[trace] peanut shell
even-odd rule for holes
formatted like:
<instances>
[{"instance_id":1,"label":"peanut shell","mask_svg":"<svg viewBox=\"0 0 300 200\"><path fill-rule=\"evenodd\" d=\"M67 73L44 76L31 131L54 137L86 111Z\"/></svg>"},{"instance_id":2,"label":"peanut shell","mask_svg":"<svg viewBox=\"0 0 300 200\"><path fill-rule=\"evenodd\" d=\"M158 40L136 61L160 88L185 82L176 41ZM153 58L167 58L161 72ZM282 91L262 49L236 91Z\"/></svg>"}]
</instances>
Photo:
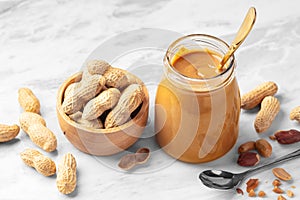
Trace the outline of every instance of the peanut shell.
<instances>
[{"instance_id":1,"label":"peanut shell","mask_svg":"<svg viewBox=\"0 0 300 200\"><path fill-rule=\"evenodd\" d=\"M40 103L38 99L34 94L29 88L20 88L18 91L18 100L20 104L20 105L24 110L24 111L28 112L39 113L40 111Z\"/></svg>"},{"instance_id":2,"label":"peanut shell","mask_svg":"<svg viewBox=\"0 0 300 200\"><path fill-rule=\"evenodd\" d=\"M139 80L136 76L131 73L128 72L126 75L127 76L128 84L128 85L135 84L141 84L139 85L143 84L141 80Z\"/></svg>"},{"instance_id":3,"label":"peanut shell","mask_svg":"<svg viewBox=\"0 0 300 200\"><path fill-rule=\"evenodd\" d=\"M57 141L56 137L53 132L43 125L41 124L34 124L30 126L29 127L27 133L29 136L31 140L31 141L44 150L48 152L51 152L55 150L57 146Z\"/></svg>"},{"instance_id":4,"label":"peanut shell","mask_svg":"<svg viewBox=\"0 0 300 200\"><path fill-rule=\"evenodd\" d=\"M139 164L142 164L147 162L150 157L150 149L146 148L141 148L137 150L135 154L136 158L136 162Z\"/></svg>"},{"instance_id":5,"label":"peanut shell","mask_svg":"<svg viewBox=\"0 0 300 200\"><path fill-rule=\"evenodd\" d=\"M55 150L57 146L57 141L56 137L51 130L50 130L46 127L46 123L44 119L39 115L35 113L27 112L25 112L21 114L19 119L21 127L25 133L27 133L32 141L34 143L45 151L50 152Z\"/></svg>"},{"instance_id":6,"label":"peanut shell","mask_svg":"<svg viewBox=\"0 0 300 200\"><path fill-rule=\"evenodd\" d=\"M42 116L39 115L35 113L28 112L24 112L20 115L19 120L21 128L22 129L26 132L27 132L30 125L35 124L41 124L45 126L46 126L46 123Z\"/></svg>"},{"instance_id":7,"label":"peanut shell","mask_svg":"<svg viewBox=\"0 0 300 200\"><path fill-rule=\"evenodd\" d=\"M266 82L258 86L249 92L243 95L241 99L241 108L244 109L248 110L253 108L255 107L262 102L263 99L268 96L272 96L276 94L278 90L278 85L277 87L276 83L269 81L270 82Z\"/></svg>"},{"instance_id":8,"label":"peanut shell","mask_svg":"<svg viewBox=\"0 0 300 200\"><path fill-rule=\"evenodd\" d=\"M76 82L71 84L66 88L66 89L64 93L64 99L69 98L74 95L75 88L79 86L77 85L80 83Z\"/></svg>"},{"instance_id":9,"label":"peanut shell","mask_svg":"<svg viewBox=\"0 0 300 200\"><path fill-rule=\"evenodd\" d=\"M273 121L279 112L280 108L280 103L277 98L276 98L272 96L268 96L264 98L261 104L261 108L256 117L254 124L255 129L257 133L261 133L266 131L271 125Z\"/></svg>"},{"instance_id":10,"label":"peanut shell","mask_svg":"<svg viewBox=\"0 0 300 200\"><path fill-rule=\"evenodd\" d=\"M71 118L71 119L79 124L84 126L84 127L97 129L101 129L103 128L103 124L101 120L99 119L90 120L86 120L82 119L82 112L79 111L71 115L68 116Z\"/></svg>"},{"instance_id":11,"label":"peanut shell","mask_svg":"<svg viewBox=\"0 0 300 200\"><path fill-rule=\"evenodd\" d=\"M147 162L150 157L150 149L146 148L141 148L137 150L136 153L132 154L128 154L123 156L120 161L118 165L121 169L126 170L128 170L134 167L139 164L143 164Z\"/></svg>"},{"instance_id":12,"label":"peanut shell","mask_svg":"<svg viewBox=\"0 0 300 200\"><path fill-rule=\"evenodd\" d=\"M13 139L19 134L20 128L18 125L10 125L12 126L8 125L0 124L0 142L7 142L12 140Z\"/></svg>"},{"instance_id":13,"label":"peanut shell","mask_svg":"<svg viewBox=\"0 0 300 200\"><path fill-rule=\"evenodd\" d=\"M118 165L121 169L126 170L128 170L132 168L136 165L136 161L135 154L128 154L124 156L123 156L120 161Z\"/></svg>"},{"instance_id":14,"label":"peanut shell","mask_svg":"<svg viewBox=\"0 0 300 200\"><path fill-rule=\"evenodd\" d=\"M87 68L88 72L92 75L97 74L103 75L106 70L111 67L110 64L103 60L92 60L87 63Z\"/></svg>"},{"instance_id":15,"label":"peanut shell","mask_svg":"<svg viewBox=\"0 0 300 200\"><path fill-rule=\"evenodd\" d=\"M290 112L290 118L291 120L295 120L299 122L300 122L300 106L299 106L295 108Z\"/></svg>"},{"instance_id":16,"label":"peanut shell","mask_svg":"<svg viewBox=\"0 0 300 200\"><path fill-rule=\"evenodd\" d=\"M80 110L83 106L85 104L90 100L96 96L100 92L102 88L105 83L105 78L101 75L94 75L87 78L88 79L83 79L75 86L73 94L73 95L68 96L67 94L63 102L62 107L65 113L68 114L72 114Z\"/></svg>"},{"instance_id":17,"label":"peanut shell","mask_svg":"<svg viewBox=\"0 0 300 200\"><path fill-rule=\"evenodd\" d=\"M127 71L116 68L110 68L106 70L106 71L103 75L106 81L106 85L107 87L111 87L119 89L123 88L129 85L128 79L126 75L129 72L125 72Z\"/></svg>"},{"instance_id":18,"label":"peanut shell","mask_svg":"<svg viewBox=\"0 0 300 200\"><path fill-rule=\"evenodd\" d=\"M75 189L77 184L77 180L76 169L77 165L76 161L74 157L71 153L68 153L64 155L59 165L58 166L58 170L56 182L57 187L60 192L64 194L68 194L72 193Z\"/></svg>"},{"instance_id":19,"label":"peanut shell","mask_svg":"<svg viewBox=\"0 0 300 200\"><path fill-rule=\"evenodd\" d=\"M121 95L120 91L118 89L114 88L109 88L98 95L98 96L91 100L85 105L82 116L82 119L89 120L93 120L97 118L105 112L105 111L110 109L114 107L118 102Z\"/></svg>"},{"instance_id":20,"label":"peanut shell","mask_svg":"<svg viewBox=\"0 0 300 200\"><path fill-rule=\"evenodd\" d=\"M26 149L25 151L21 153L21 158L24 162L27 165L36 169L36 171L45 176L51 176L55 174L56 172L56 166L54 162L49 158L45 156L38 151L33 149Z\"/></svg>"},{"instance_id":21,"label":"peanut shell","mask_svg":"<svg viewBox=\"0 0 300 200\"><path fill-rule=\"evenodd\" d=\"M108 115L106 118L105 123L105 128L110 128L122 125L130 119L130 115L142 102L144 97L144 93L141 85L135 84L131 84L133 85L128 86L122 93L120 98L117 104Z\"/></svg>"}]
</instances>

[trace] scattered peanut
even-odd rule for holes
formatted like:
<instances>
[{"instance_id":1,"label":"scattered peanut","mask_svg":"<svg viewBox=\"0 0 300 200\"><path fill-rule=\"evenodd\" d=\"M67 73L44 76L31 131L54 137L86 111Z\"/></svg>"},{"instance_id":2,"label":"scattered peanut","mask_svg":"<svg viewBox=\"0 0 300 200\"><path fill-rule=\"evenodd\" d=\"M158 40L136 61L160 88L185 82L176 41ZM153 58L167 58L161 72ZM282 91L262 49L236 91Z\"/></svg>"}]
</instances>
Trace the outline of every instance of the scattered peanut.
<instances>
[{"instance_id":1,"label":"scattered peanut","mask_svg":"<svg viewBox=\"0 0 300 200\"><path fill-rule=\"evenodd\" d=\"M20 104L20 105L24 110L24 111L28 112L39 113L40 111L40 103L39 101L32 91L28 88L20 88L18 91L18 100Z\"/></svg>"},{"instance_id":2,"label":"scattered peanut","mask_svg":"<svg viewBox=\"0 0 300 200\"><path fill-rule=\"evenodd\" d=\"M273 121L278 113L280 109L280 103L277 98L276 98L272 96L268 96L264 98L261 104L261 109L258 113L255 120L254 124L255 130L256 128L257 133L261 133L266 131L271 125Z\"/></svg>"},{"instance_id":3,"label":"scattered peanut","mask_svg":"<svg viewBox=\"0 0 300 200\"><path fill-rule=\"evenodd\" d=\"M242 189L240 188L236 188L237 195L238 194L244 195L244 193Z\"/></svg>"},{"instance_id":4,"label":"scattered peanut","mask_svg":"<svg viewBox=\"0 0 300 200\"><path fill-rule=\"evenodd\" d=\"M272 148L271 144L266 140L264 139L260 139L255 142L255 147L259 154L264 157L270 157L272 153Z\"/></svg>"},{"instance_id":5,"label":"scattered peanut","mask_svg":"<svg viewBox=\"0 0 300 200\"><path fill-rule=\"evenodd\" d=\"M240 154L237 162L240 166L254 166L258 164L260 160L260 156L257 153L253 152L245 152Z\"/></svg>"},{"instance_id":6,"label":"scattered peanut","mask_svg":"<svg viewBox=\"0 0 300 200\"><path fill-rule=\"evenodd\" d=\"M291 198L292 196L293 198L294 194L291 190L287 190L287 196Z\"/></svg>"},{"instance_id":7,"label":"scattered peanut","mask_svg":"<svg viewBox=\"0 0 300 200\"><path fill-rule=\"evenodd\" d=\"M272 136L269 136L269 139L274 141L275 139L276 141L276 137L274 135L270 135Z\"/></svg>"},{"instance_id":8,"label":"scattered peanut","mask_svg":"<svg viewBox=\"0 0 300 200\"><path fill-rule=\"evenodd\" d=\"M248 110L253 108L255 107L262 102L263 99L267 96L271 96L275 95L278 90L276 83L272 82L265 82L249 92L243 95L241 99L241 108Z\"/></svg>"},{"instance_id":9,"label":"scattered peanut","mask_svg":"<svg viewBox=\"0 0 300 200\"><path fill-rule=\"evenodd\" d=\"M96 97L88 102L85 106L83 111L82 118L86 120L92 120L98 118L101 114L102 116L103 112L112 108L117 104L121 95L120 91L118 89L114 88L109 88L101 93Z\"/></svg>"},{"instance_id":10,"label":"scattered peanut","mask_svg":"<svg viewBox=\"0 0 300 200\"><path fill-rule=\"evenodd\" d=\"M147 162L150 156L150 150L147 148L141 148L137 150L136 153L132 154L128 154L122 157L118 165L120 168L124 170L128 170L132 168L138 164L143 164Z\"/></svg>"},{"instance_id":11,"label":"scattered peanut","mask_svg":"<svg viewBox=\"0 0 300 200\"><path fill-rule=\"evenodd\" d=\"M257 179L249 179L246 184L247 186L246 190L248 193L252 190L254 190L258 187L259 183L259 180Z\"/></svg>"},{"instance_id":12,"label":"scattered peanut","mask_svg":"<svg viewBox=\"0 0 300 200\"><path fill-rule=\"evenodd\" d=\"M45 126L46 126L46 122L45 121L41 115L29 112L24 112L20 115L19 120L21 128L22 129L26 132L28 131L30 125L31 126L33 124L41 124Z\"/></svg>"},{"instance_id":13,"label":"scattered peanut","mask_svg":"<svg viewBox=\"0 0 300 200\"><path fill-rule=\"evenodd\" d=\"M280 188L277 186L276 185L272 191L278 194L281 194L285 192Z\"/></svg>"},{"instance_id":14,"label":"scattered peanut","mask_svg":"<svg viewBox=\"0 0 300 200\"><path fill-rule=\"evenodd\" d=\"M248 196L251 197L256 197L256 194L254 190L253 189L249 191Z\"/></svg>"},{"instance_id":15,"label":"scattered peanut","mask_svg":"<svg viewBox=\"0 0 300 200\"><path fill-rule=\"evenodd\" d=\"M258 194L259 197L265 197L266 195L267 194L263 191L259 191Z\"/></svg>"},{"instance_id":16,"label":"scattered peanut","mask_svg":"<svg viewBox=\"0 0 300 200\"><path fill-rule=\"evenodd\" d=\"M58 170L56 182L57 187L60 192L64 194L68 194L72 193L75 189L77 184L76 167L76 161L73 155L69 153L68 153L64 155L61 162L58 166Z\"/></svg>"},{"instance_id":17,"label":"scattered peanut","mask_svg":"<svg viewBox=\"0 0 300 200\"><path fill-rule=\"evenodd\" d=\"M287 181L292 179L292 176L282 168L273 168L272 171L275 176L281 180Z\"/></svg>"},{"instance_id":18,"label":"scattered peanut","mask_svg":"<svg viewBox=\"0 0 300 200\"><path fill-rule=\"evenodd\" d=\"M132 84L127 87L122 93L118 103L108 115L106 118L105 123L105 128L110 128L122 125L130 119L130 114L142 103L144 96L144 94L142 86L137 84Z\"/></svg>"},{"instance_id":19,"label":"scattered peanut","mask_svg":"<svg viewBox=\"0 0 300 200\"><path fill-rule=\"evenodd\" d=\"M127 74L126 71L116 68L108 68L103 75L106 81L106 85L107 87L111 87L119 89L123 88L129 85L129 83L128 79L126 75Z\"/></svg>"},{"instance_id":20,"label":"scattered peanut","mask_svg":"<svg viewBox=\"0 0 300 200\"><path fill-rule=\"evenodd\" d=\"M300 132L298 130L290 129L292 130L282 131L278 131L274 134L275 138L278 142L278 143L283 144L292 144L300 141Z\"/></svg>"},{"instance_id":21,"label":"scattered peanut","mask_svg":"<svg viewBox=\"0 0 300 200\"><path fill-rule=\"evenodd\" d=\"M56 166L54 162L49 158L45 156L38 151L33 149L27 149L21 153L21 158L25 164L36 169L36 171L45 176L51 176L55 174L56 172Z\"/></svg>"},{"instance_id":22,"label":"scattered peanut","mask_svg":"<svg viewBox=\"0 0 300 200\"><path fill-rule=\"evenodd\" d=\"M56 149L57 145L57 140L55 134L46 127L46 123L44 119L39 115L35 113L27 112L25 112L20 115L20 124L25 133L27 133L32 141L33 142L38 146L44 150L48 152L54 151Z\"/></svg>"},{"instance_id":23,"label":"scattered peanut","mask_svg":"<svg viewBox=\"0 0 300 200\"><path fill-rule=\"evenodd\" d=\"M239 154L250 151L255 149L255 142L253 141L248 141L250 142L246 142L240 145L238 149L238 152Z\"/></svg>"},{"instance_id":24,"label":"scattered peanut","mask_svg":"<svg viewBox=\"0 0 300 200\"><path fill-rule=\"evenodd\" d=\"M88 128L101 129L103 128L103 124L101 120L99 119L90 120L86 120L82 119L82 112L79 111L71 115L69 115L70 119L71 119L75 122Z\"/></svg>"},{"instance_id":25,"label":"scattered peanut","mask_svg":"<svg viewBox=\"0 0 300 200\"><path fill-rule=\"evenodd\" d=\"M295 108L290 112L290 118L291 120L295 120L299 122L300 122L300 106L299 106Z\"/></svg>"},{"instance_id":26,"label":"scattered peanut","mask_svg":"<svg viewBox=\"0 0 300 200\"><path fill-rule=\"evenodd\" d=\"M273 186L280 186L281 185L281 181L277 179L275 179L272 183Z\"/></svg>"},{"instance_id":27,"label":"scattered peanut","mask_svg":"<svg viewBox=\"0 0 300 200\"><path fill-rule=\"evenodd\" d=\"M80 110L83 106L86 103L91 99L95 97L101 90L105 83L105 78L101 75L92 75L85 79L82 79L79 83L75 85L73 93L73 95L65 95L66 97L63 102L62 107L65 113L68 114L72 114Z\"/></svg>"},{"instance_id":28,"label":"scattered peanut","mask_svg":"<svg viewBox=\"0 0 300 200\"><path fill-rule=\"evenodd\" d=\"M286 200L286 198L284 196L280 195L279 195L277 199L278 200Z\"/></svg>"},{"instance_id":29,"label":"scattered peanut","mask_svg":"<svg viewBox=\"0 0 300 200\"><path fill-rule=\"evenodd\" d=\"M19 134L20 128L18 125L10 125L12 126L8 125L0 124L0 142L7 142L12 140L13 139Z\"/></svg>"}]
</instances>

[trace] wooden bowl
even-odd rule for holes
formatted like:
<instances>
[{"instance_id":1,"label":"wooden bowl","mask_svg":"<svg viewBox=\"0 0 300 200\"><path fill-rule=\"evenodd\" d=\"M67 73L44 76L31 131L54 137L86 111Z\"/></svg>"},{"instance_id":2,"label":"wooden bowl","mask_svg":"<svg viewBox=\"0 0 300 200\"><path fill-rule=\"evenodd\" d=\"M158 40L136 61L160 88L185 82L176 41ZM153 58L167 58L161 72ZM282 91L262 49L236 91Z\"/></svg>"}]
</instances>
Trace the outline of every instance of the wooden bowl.
<instances>
[{"instance_id":1,"label":"wooden bowl","mask_svg":"<svg viewBox=\"0 0 300 200\"><path fill-rule=\"evenodd\" d=\"M62 108L62 104L65 90L71 83L77 82L81 79L82 73L78 73L73 75L64 82L60 88L58 92L56 109L59 123L62 130L67 139L77 148L82 151L86 153L99 156L110 155L115 154L122 151L126 149L132 145L138 140L144 129L147 123L149 106L149 95L146 87L143 83L143 88L145 95L144 99L139 111L131 120L124 124L118 127L106 129L94 129L85 127L75 122L68 117L64 112ZM141 83L143 82L136 77Z\"/></svg>"}]
</instances>

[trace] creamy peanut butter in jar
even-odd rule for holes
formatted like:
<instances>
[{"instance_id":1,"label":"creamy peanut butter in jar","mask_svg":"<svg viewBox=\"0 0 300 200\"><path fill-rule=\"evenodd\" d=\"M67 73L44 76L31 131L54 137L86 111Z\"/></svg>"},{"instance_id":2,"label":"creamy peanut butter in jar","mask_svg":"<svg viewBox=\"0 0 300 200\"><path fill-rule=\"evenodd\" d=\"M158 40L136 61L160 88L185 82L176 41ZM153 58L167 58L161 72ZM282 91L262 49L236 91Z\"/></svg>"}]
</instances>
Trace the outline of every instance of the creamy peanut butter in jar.
<instances>
[{"instance_id":1,"label":"creamy peanut butter in jar","mask_svg":"<svg viewBox=\"0 0 300 200\"><path fill-rule=\"evenodd\" d=\"M201 163L214 160L226 154L234 145L238 137L240 108L240 97L238 84L235 77L235 68L236 66L234 57L230 58L225 67L222 71L217 69L218 64L228 49L228 45L223 41L215 37L207 35L195 34L180 38L171 44L166 53L164 60L164 74L159 85L156 93L155 124L156 138L158 143L166 153L179 160L192 163Z\"/></svg>"}]
</instances>

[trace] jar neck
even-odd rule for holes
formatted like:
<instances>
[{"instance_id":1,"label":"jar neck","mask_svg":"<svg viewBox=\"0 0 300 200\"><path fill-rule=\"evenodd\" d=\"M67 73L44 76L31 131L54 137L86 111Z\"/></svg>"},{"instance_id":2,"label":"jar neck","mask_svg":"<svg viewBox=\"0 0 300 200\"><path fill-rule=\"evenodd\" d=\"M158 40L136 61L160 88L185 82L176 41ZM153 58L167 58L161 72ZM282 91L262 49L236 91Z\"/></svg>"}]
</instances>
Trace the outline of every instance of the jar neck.
<instances>
[{"instance_id":1,"label":"jar neck","mask_svg":"<svg viewBox=\"0 0 300 200\"><path fill-rule=\"evenodd\" d=\"M229 48L228 44L221 40L215 37L207 35L199 34L195 34L182 37L173 42L169 47L164 58L164 72L165 76L171 83L177 87L188 90L191 90L199 92L205 92L209 91L216 90L223 87L229 83L234 77L235 65L235 59L233 55L227 63L226 69L222 72L214 77L201 79L197 78L191 78L183 75L176 70L173 66L173 62L176 57L181 54L182 49L186 49L189 51L202 51L207 50L215 52L223 57Z\"/></svg>"}]
</instances>

